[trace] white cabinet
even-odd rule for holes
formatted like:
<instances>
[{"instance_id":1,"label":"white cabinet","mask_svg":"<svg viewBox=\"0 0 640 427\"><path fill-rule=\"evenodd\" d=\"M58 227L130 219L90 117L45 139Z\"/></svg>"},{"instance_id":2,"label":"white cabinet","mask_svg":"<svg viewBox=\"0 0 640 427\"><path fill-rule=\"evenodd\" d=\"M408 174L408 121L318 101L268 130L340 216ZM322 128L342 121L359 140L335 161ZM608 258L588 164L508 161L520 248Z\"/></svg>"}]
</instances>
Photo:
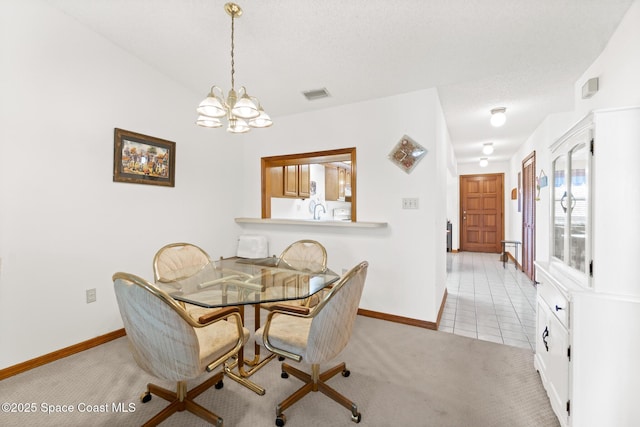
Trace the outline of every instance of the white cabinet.
<instances>
[{"instance_id":1,"label":"white cabinet","mask_svg":"<svg viewBox=\"0 0 640 427\"><path fill-rule=\"evenodd\" d=\"M640 383L640 276L636 267L640 258L640 166L640 107L592 112L551 146L552 175L549 182L550 212L550 256L548 261L536 261L536 279L538 283L535 367L539 372L553 408L562 426L581 427L634 427L640 425L640 407L636 398Z\"/></svg>"},{"instance_id":2,"label":"white cabinet","mask_svg":"<svg viewBox=\"0 0 640 427\"><path fill-rule=\"evenodd\" d=\"M536 354L534 363L541 376L549 397L551 405L563 426L568 425L569 411L567 407L570 403L569 391L570 359L570 339L568 325L568 317L569 307L567 299L544 269L541 264L536 263L536 277L538 284L536 339Z\"/></svg>"}]
</instances>

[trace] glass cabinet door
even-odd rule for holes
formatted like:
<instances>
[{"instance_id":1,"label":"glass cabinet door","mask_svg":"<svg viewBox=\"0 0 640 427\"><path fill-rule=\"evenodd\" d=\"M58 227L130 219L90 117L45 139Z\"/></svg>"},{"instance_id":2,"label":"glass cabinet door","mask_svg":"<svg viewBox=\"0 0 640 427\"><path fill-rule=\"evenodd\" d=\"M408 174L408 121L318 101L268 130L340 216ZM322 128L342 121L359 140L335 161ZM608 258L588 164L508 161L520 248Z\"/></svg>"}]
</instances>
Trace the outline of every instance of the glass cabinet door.
<instances>
[{"instance_id":1,"label":"glass cabinet door","mask_svg":"<svg viewBox=\"0 0 640 427\"><path fill-rule=\"evenodd\" d=\"M566 174L566 169L567 165L566 156L562 155L557 158L553 163L553 194L552 227L553 225L552 255L562 261L565 261L565 234L566 212L566 199L568 195L567 191Z\"/></svg>"},{"instance_id":2,"label":"glass cabinet door","mask_svg":"<svg viewBox=\"0 0 640 427\"><path fill-rule=\"evenodd\" d=\"M554 151L555 157L552 164L553 168L553 181L551 205L551 254L552 260L558 261L572 277L585 286L589 286L590 238L590 190L589 186L592 154L590 149L591 129L586 129L568 139Z\"/></svg>"},{"instance_id":3,"label":"glass cabinet door","mask_svg":"<svg viewBox=\"0 0 640 427\"><path fill-rule=\"evenodd\" d=\"M571 200L568 207L569 223L569 253L568 264L572 267L580 271L585 272L586 268L585 247L586 248L588 209L588 185L587 174L588 170L587 166L589 151L586 144L580 144L570 151L570 157L570 192Z\"/></svg>"}]
</instances>

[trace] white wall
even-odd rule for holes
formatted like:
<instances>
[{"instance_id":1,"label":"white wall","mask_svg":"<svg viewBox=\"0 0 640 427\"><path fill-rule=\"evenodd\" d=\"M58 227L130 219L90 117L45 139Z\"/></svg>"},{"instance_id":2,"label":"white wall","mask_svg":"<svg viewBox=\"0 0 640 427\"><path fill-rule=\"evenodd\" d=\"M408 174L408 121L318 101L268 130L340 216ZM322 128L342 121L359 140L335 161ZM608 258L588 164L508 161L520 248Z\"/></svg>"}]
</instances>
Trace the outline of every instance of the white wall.
<instances>
[{"instance_id":1,"label":"white wall","mask_svg":"<svg viewBox=\"0 0 640 427\"><path fill-rule=\"evenodd\" d=\"M268 235L271 253L277 254L291 241L301 238L316 238L328 248L328 266L339 273L365 259L370 262L369 274L361 304L361 308L435 322L446 278L446 210L441 208L447 204L445 167L449 141L436 90L425 90L417 92L303 114L281 117L268 132L261 133L261 139L246 143L244 164L256 166L246 170L244 205L237 216L260 217L260 157L350 147L357 147L357 220L387 222L389 227L380 229L336 229L284 226L244 225L244 233ZM386 158L405 133L426 148L429 152L410 174L406 174ZM419 198L420 209L403 211L400 200L407 197Z\"/></svg>"},{"instance_id":2,"label":"white wall","mask_svg":"<svg viewBox=\"0 0 640 427\"><path fill-rule=\"evenodd\" d=\"M602 53L577 81L575 85L575 115L576 121L592 110L606 108L633 106L640 105L640 1L636 0L632 5L614 33ZM581 89L585 82L594 77L599 77L599 90L592 98L583 100L581 96Z\"/></svg>"},{"instance_id":3,"label":"white wall","mask_svg":"<svg viewBox=\"0 0 640 427\"><path fill-rule=\"evenodd\" d=\"M152 256L162 245L175 241L190 241L203 246L213 256L234 255L237 233L232 217L243 179L232 162L217 160L231 158L236 145L228 144L226 132L210 133L195 126L195 109L201 94L193 94L41 1L0 2L2 62L0 84L1 102L0 151L0 369L118 329L122 327L112 288L111 275L117 271L127 271L152 280ZM177 142L176 184L174 188L112 182L114 126ZM85 304L85 289L97 289L97 302Z\"/></svg>"}]
</instances>

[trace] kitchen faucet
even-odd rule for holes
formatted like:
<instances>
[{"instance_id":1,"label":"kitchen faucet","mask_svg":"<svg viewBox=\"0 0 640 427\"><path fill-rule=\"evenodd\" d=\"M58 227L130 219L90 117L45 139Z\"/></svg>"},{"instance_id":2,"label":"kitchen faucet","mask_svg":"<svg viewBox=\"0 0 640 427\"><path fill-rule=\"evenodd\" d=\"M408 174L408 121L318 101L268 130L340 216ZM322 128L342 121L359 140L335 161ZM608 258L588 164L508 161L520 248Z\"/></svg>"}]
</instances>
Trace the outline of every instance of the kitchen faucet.
<instances>
[{"instance_id":1,"label":"kitchen faucet","mask_svg":"<svg viewBox=\"0 0 640 427\"><path fill-rule=\"evenodd\" d=\"M314 210L314 214L313 219L315 220L319 220L320 218L320 214L317 214L317 208L320 207L322 208L323 213L326 213L326 209L325 208L322 204L319 203L315 205Z\"/></svg>"}]
</instances>

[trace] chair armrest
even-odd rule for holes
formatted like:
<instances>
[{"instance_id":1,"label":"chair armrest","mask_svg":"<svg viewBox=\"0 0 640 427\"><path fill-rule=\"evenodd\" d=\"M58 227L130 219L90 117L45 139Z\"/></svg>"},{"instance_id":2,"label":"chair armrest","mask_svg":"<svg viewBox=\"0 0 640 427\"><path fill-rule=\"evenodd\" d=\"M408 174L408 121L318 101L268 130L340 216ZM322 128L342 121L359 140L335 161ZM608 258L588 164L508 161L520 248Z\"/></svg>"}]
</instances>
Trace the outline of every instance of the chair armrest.
<instances>
[{"instance_id":1,"label":"chair armrest","mask_svg":"<svg viewBox=\"0 0 640 427\"><path fill-rule=\"evenodd\" d=\"M226 318L235 313L239 313L239 309L236 307L226 307L224 308L218 309L203 315L198 318L198 323L204 326L212 323L223 318Z\"/></svg>"},{"instance_id":2,"label":"chair armrest","mask_svg":"<svg viewBox=\"0 0 640 427\"><path fill-rule=\"evenodd\" d=\"M237 328L237 337L238 337L233 349L232 349L219 358L210 363L206 367L206 371L211 372L218 366L232 356L236 356L245 343L245 339L242 319L238 307L225 307L203 315L198 318L197 327L205 327L213 323L233 317L235 318L235 324Z\"/></svg>"},{"instance_id":3,"label":"chair armrest","mask_svg":"<svg viewBox=\"0 0 640 427\"><path fill-rule=\"evenodd\" d=\"M267 307L269 311L277 311L283 314L289 314L308 315L310 311L309 307L300 306L296 306L283 304L275 304Z\"/></svg>"}]
</instances>

